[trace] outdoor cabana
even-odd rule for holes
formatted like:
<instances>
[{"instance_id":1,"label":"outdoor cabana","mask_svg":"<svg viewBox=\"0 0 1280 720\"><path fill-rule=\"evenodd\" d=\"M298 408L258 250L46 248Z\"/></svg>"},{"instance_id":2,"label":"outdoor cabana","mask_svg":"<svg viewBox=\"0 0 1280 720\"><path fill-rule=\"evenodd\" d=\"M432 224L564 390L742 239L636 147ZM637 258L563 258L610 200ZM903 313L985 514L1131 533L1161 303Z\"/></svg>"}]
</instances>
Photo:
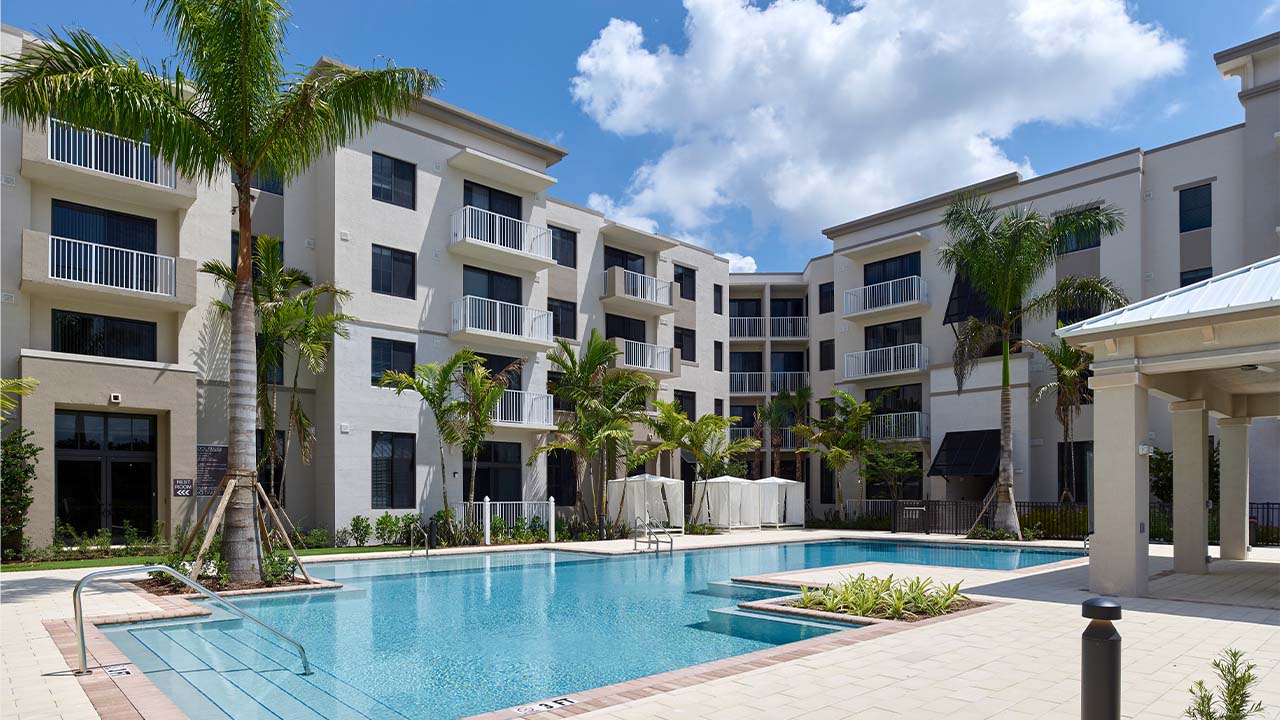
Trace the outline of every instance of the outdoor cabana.
<instances>
[{"instance_id":1,"label":"outdoor cabana","mask_svg":"<svg viewBox=\"0 0 1280 720\"><path fill-rule=\"evenodd\" d=\"M760 524L765 527L779 528L784 527L803 527L805 523L805 492L804 485L797 481L771 476L755 481L760 497Z\"/></svg>"},{"instance_id":2,"label":"outdoor cabana","mask_svg":"<svg viewBox=\"0 0 1280 720\"><path fill-rule=\"evenodd\" d=\"M1278 256L1059 329L1056 334L1093 353L1094 431L1094 533L1090 547L1089 583L1091 591L1126 596L1147 595L1149 526L1149 395L1167 399L1172 417L1174 573L1207 573L1208 513L1209 418L1216 418L1220 453L1220 492L1219 515L1222 559L1246 560L1248 538L1249 436L1252 419L1280 416L1280 260Z\"/></svg>"},{"instance_id":3,"label":"outdoor cabana","mask_svg":"<svg viewBox=\"0 0 1280 720\"><path fill-rule=\"evenodd\" d=\"M761 527L761 502L759 489L753 481L731 476L721 476L693 483L693 506L700 509L697 521L715 528L729 530Z\"/></svg>"},{"instance_id":4,"label":"outdoor cabana","mask_svg":"<svg viewBox=\"0 0 1280 720\"><path fill-rule=\"evenodd\" d=\"M652 474L642 474L608 481L608 518L618 518L628 525L634 525L637 519L643 519L670 529L673 533L682 533L685 525L685 510L684 481Z\"/></svg>"}]
</instances>

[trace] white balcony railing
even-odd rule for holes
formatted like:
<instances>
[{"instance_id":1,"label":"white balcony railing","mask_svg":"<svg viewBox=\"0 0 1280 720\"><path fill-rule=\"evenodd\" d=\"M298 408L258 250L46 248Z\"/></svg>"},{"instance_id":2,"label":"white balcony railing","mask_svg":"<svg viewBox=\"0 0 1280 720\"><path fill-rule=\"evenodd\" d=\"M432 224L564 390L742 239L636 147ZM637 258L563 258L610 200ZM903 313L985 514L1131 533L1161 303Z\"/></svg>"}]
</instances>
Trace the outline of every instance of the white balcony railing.
<instances>
[{"instance_id":1,"label":"white balcony railing","mask_svg":"<svg viewBox=\"0 0 1280 720\"><path fill-rule=\"evenodd\" d=\"M793 429L787 428L778 431L776 449L787 450L793 450L799 447L803 447L803 443L796 435Z\"/></svg>"},{"instance_id":2,"label":"white balcony railing","mask_svg":"<svg viewBox=\"0 0 1280 720\"><path fill-rule=\"evenodd\" d=\"M764 393L764 372L730 372L730 392L739 394L746 393Z\"/></svg>"},{"instance_id":3,"label":"white balcony railing","mask_svg":"<svg viewBox=\"0 0 1280 720\"><path fill-rule=\"evenodd\" d=\"M927 285L921 276L910 276L876 284L847 290L844 296L844 315L852 315L900 305L927 302Z\"/></svg>"},{"instance_id":4,"label":"white balcony railing","mask_svg":"<svg viewBox=\"0 0 1280 720\"><path fill-rule=\"evenodd\" d=\"M928 364L928 348L919 342L883 348L849 353L845 354L845 379L852 379L878 375L925 370Z\"/></svg>"},{"instance_id":5,"label":"white balcony railing","mask_svg":"<svg viewBox=\"0 0 1280 720\"><path fill-rule=\"evenodd\" d=\"M550 311L469 295L454 300L452 306L452 332L480 332L519 339L552 342L552 315Z\"/></svg>"},{"instance_id":6,"label":"white balcony railing","mask_svg":"<svg viewBox=\"0 0 1280 720\"><path fill-rule=\"evenodd\" d=\"M729 320L729 336L732 338L760 338L764 337L764 318L760 317L731 317Z\"/></svg>"},{"instance_id":7,"label":"white balcony railing","mask_svg":"<svg viewBox=\"0 0 1280 720\"><path fill-rule=\"evenodd\" d=\"M770 322L770 337L775 338L803 338L808 336L808 317L771 317Z\"/></svg>"},{"instance_id":8,"label":"white balcony railing","mask_svg":"<svg viewBox=\"0 0 1280 720\"><path fill-rule=\"evenodd\" d=\"M623 339L623 365L628 368L666 373L672 373L672 348L625 339Z\"/></svg>"},{"instance_id":9,"label":"white balcony railing","mask_svg":"<svg viewBox=\"0 0 1280 720\"><path fill-rule=\"evenodd\" d=\"M647 275L619 268L621 275L621 283L613 290L616 294L648 301L670 306L672 302L672 283ZM605 274L607 283L610 270L606 270Z\"/></svg>"},{"instance_id":10,"label":"white balcony railing","mask_svg":"<svg viewBox=\"0 0 1280 720\"><path fill-rule=\"evenodd\" d=\"M464 206L453 213L451 242L456 243L470 240L487 243L509 250L552 261L551 232L549 228L538 226L472 206Z\"/></svg>"},{"instance_id":11,"label":"white balcony railing","mask_svg":"<svg viewBox=\"0 0 1280 720\"><path fill-rule=\"evenodd\" d=\"M49 236L49 278L168 296L175 296L176 270L175 258L55 236Z\"/></svg>"},{"instance_id":12,"label":"white balcony railing","mask_svg":"<svg viewBox=\"0 0 1280 720\"><path fill-rule=\"evenodd\" d=\"M754 437L752 427L730 427L729 432L729 436L731 440L750 439Z\"/></svg>"},{"instance_id":13,"label":"white balcony railing","mask_svg":"<svg viewBox=\"0 0 1280 720\"><path fill-rule=\"evenodd\" d=\"M809 372L773 372L771 380L771 390L776 393L783 391L793 392L809 385Z\"/></svg>"},{"instance_id":14,"label":"white balcony railing","mask_svg":"<svg viewBox=\"0 0 1280 720\"><path fill-rule=\"evenodd\" d=\"M876 440L897 440L920 439L929 437L929 419L927 413L913 411L873 415L864 428L864 436Z\"/></svg>"},{"instance_id":15,"label":"white balcony railing","mask_svg":"<svg viewBox=\"0 0 1280 720\"><path fill-rule=\"evenodd\" d=\"M495 423L545 426L554 425L553 400L551 394L508 389L504 393L491 417Z\"/></svg>"},{"instance_id":16,"label":"white balcony railing","mask_svg":"<svg viewBox=\"0 0 1280 720\"><path fill-rule=\"evenodd\" d=\"M176 188L176 174L172 165L162 161L153 152L149 143L132 140L108 133L76 127L56 118L50 118L48 126L48 156L50 160L85 168L167 188Z\"/></svg>"}]
</instances>

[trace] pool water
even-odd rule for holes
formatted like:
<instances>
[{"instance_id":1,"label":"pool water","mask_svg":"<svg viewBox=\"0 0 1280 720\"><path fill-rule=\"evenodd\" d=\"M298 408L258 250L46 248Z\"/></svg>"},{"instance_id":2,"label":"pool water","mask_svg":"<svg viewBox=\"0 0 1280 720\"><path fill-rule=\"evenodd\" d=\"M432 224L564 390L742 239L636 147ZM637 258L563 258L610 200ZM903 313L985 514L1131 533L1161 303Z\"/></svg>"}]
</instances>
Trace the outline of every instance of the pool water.
<instances>
[{"instance_id":1,"label":"pool water","mask_svg":"<svg viewBox=\"0 0 1280 720\"><path fill-rule=\"evenodd\" d=\"M454 718L551 698L804 639L847 627L772 619L737 610L738 602L774 596L776 591L728 583L732 577L868 561L1010 570L1080 556L1075 551L911 543L832 541L604 557L572 552L526 551L313 564L311 575L343 583L343 589L236 600L238 605L305 645L314 673L304 678L291 648L224 611L195 621L132 624L105 628L109 638L192 718Z\"/></svg>"}]
</instances>

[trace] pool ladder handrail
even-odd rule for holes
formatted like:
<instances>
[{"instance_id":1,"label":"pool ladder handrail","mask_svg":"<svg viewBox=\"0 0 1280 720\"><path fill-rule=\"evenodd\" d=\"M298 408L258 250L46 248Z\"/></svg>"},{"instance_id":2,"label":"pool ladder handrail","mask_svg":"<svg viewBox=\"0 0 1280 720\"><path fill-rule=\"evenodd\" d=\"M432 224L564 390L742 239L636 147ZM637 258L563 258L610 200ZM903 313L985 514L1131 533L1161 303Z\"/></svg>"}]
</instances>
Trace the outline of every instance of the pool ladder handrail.
<instances>
[{"instance_id":1,"label":"pool ladder handrail","mask_svg":"<svg viewBox=\"0 0 1280 720\"><path fill-rule=\"evenodd\" d=\"M669 553L674 551L674 544L672 536L668 528L656 524L649 518L637 516L635 524L637 530L644 529L643 541L640 535L633 536L633 550L637 550L642 542L653 549L655 553L660 552L661 544L665 542L668 546Z\"/></svg>"},{"instance_id":2,"label":"pool ladder handrail","mask_svg":"<svg viewBox=\"0 0 1280 720\"><path fill-rule=\"evenodd\" d=\"M168 575L216 602L236 615L255 624L295 647L300 658L302 666L301 676L312 674L305 649L301 643L276 629L271 627L253 615L228 601L219 594L190 578L165 565L146 565L97 571L87 574L78 581L73 590L73 607L77 631L79 668L73 674L80 677L91 673L87 666L87 656L81 596L82 589L91 581L104 576L126 574L160 572Z\"/></svg>"},{"instance_id":3,"label":"pool ladder handrail","mask_svg":"<svg viewBox=\"0 0 1280 720\"><path fill-rule=\"evenodd\" d=\"M416 542L420 535L422 539L422 548L424 552L424 557L429 558L429 545L430 539L427 529L418 523L411 523L409 532L410 544L410 552L408 557L413 558L417 548Z\"/></svg>"}]
</instances>

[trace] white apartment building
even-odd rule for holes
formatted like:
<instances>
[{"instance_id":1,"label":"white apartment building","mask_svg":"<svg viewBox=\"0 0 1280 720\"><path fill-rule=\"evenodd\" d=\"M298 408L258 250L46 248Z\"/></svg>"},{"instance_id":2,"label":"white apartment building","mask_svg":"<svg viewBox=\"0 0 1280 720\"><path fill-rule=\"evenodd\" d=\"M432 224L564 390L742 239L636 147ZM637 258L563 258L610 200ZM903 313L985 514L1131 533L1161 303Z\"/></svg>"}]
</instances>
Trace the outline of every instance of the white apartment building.
<instances>
[{"instance_id":1,"label":"white apartment building","mask_svg":"<svg viewBox=\"0 0 1280 720\"><path fill-rule=\"evenodd\" d=\"M731 371L776 371L771 362L809 371L815 397L822 398L832 384L862 400L877 398L880 405L869 432L880 439L902 441L920 447L923 482L904 486L904 498L982 499L998 467L1000 358L984 359L960 393L952 371L953 324L973 312L968 288L938 266L938 249L949 240L940 222L943 208L959 191L985 193L998 209L1029 204L1048 214L1093 201L1117 205L1125 214L1125 230L1110 237L1084 239L1061 256L1036 293L1065 275L1102 275L1114 280L1135 302L1280 253L1280 159L1280 32L1215 54L1222 75L1240 77L1244 123L1153 149L1134 149L1030 179L1012 173L827 228L834 255L811 260L804 273L732 275L730 297L747 300L731 306ZM1015 492L1020 500L1057 500L1063 481L1061 433L1050 398L1036 403L1037 390L1053 378L1045 358L1026 347L1011 359ZM1257 501L1280 501L1280 428L1273 418L1252 425L1252 498ZM1078 481L1085 494L1092 477L1092 408L1086 405L1075 429ZM807 338L779 338L769 320L755 321L764 307L771 315L805 314L809 320ZM731 373L732 404L738 409L762 400L761 384L751 372ZM812 473L809 496L819 514L834 510L831 481ZM1065 316L1025 323L1022 336L1050 342L1057 322L1080 319ZM1170 416L1152 411L1151 445L1171 449ZM851 473L843 479L846 498L887 497L887 487L867 487ZM807 304L776 299L809 297Z\"/></svg>"}]
</instances>

